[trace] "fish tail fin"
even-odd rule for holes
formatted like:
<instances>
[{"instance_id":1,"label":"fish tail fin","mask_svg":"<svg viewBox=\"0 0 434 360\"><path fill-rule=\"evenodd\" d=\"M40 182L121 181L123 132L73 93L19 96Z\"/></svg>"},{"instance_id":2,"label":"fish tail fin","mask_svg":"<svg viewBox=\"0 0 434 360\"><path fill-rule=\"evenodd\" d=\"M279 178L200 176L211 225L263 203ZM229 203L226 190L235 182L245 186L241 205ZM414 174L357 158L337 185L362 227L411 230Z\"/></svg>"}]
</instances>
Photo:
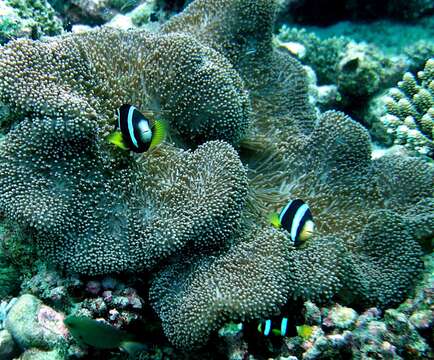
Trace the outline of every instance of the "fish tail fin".
<instances>
[{"instance_id":1,"label":"fish tail fin","mask_svg":"<svg viewBox=\"0 0 434 360\"><path fill-rule=\"evenodd\" d=\"M120 348L126 352L132 357L136 356L139 352L149 350L147 345L136 341L123 341L120 346Z\"/></svg>"},{"instance_id":2,"label":"fish tail fin","mask_svg":"<svg viewBox=\"0 0 434 360\"><path fill-rule=\"evenodd\" d=\"M125 143L121 132L116 130L108 135L107 140L110 143L124 150L128 150L128 148Z\"/></svg>"},{"instance_id":3,"label":"fish tail fin","mask_svg":"<svg viewBox=\"0 0 434 360\"><path fill-rule=\"evenodd\" d=\"M273 212L269 214L268 219L271 224L276 228L280 228L281 226L280 220L279 218L279 214L275 212Z\"/></svg>"},{"instance_id":4,"label":"fish tail fin","mask_svg":"<svg viewBox=\"0 0 434 360\"><path fill-rule=\"evenodd\" d=\"M302 325L300 326L296 326L297 335L301 337L306 340L310 338L313 332L313 326L306 325Z\"/></svg>"},{"instance_id":5,"label":"fish tail fin","mask_svg":"<svg viewBox=\"0 0 434 360\"><path fill-rule=\"evenodd\" d=\"M150 146L150 149L154 148L160 144L164 141L167 135L168 130L168 126L166 122L163 120L158 119L154 121L153 129L153 135Z\"/></svg>"}]
</instances>

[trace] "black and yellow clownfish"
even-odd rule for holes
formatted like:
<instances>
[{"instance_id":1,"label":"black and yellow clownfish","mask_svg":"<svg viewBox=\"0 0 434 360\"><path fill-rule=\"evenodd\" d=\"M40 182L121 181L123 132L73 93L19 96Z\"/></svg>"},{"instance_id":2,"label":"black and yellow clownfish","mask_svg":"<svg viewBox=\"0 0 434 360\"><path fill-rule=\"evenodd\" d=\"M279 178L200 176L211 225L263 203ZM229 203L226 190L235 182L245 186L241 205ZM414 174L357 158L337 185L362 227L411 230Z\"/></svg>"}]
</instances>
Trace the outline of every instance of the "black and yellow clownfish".
<instances>
[{"instance_id":1,"label":"black and yellow clownfish","mask_svg":"<svg viewBox=\"0 0 434 360\"><path fill-rule=\"evenodd\" d=\"M292 334L288 326L288 318L284 316L276 317L264 320L262 320L258 323L257 330L260 334L267 337L270 336L284 337L287 336L295 336L292 329ZM312 335L315 328L315 326L311 326L306 324L304 325L295 325L296 334L300 337L305 340L309 339ZM294 326L292 323L291 325L293 328Z\"/></svg>"},{"instance_id":2,"label":"black and yellow clownfish","mask_svg":"<svg viewBox=\"0 0 434 360\"><path fill-rule=\"evenodd\" d=\"M287 335L288 327L288 318L286 317L278 317L278 318L262 320L258 323L257 329L259 333L263 334L265 336L273 335L276 336L281 336L283 337Z\"/></svg>"},{"instance_id":3,"label":"black and yellow clownfish","mask_svg":"<svg viewBox=\"0 0 434 360\"><path fill-rule=\"evenodd\" d=\"M312 214L307 204L302 199L291 200L281 211L280 214L274 213L270 215L270 223L277 228L284 228L290 235L290 237L294 244L294 246L299 246L303 244L312 237L315 227Z\"/></svg>"},{"instance_id":4,"label":"black and yellow clownfish","mask_svg":"<svg viewBox=\"0 0 434 360\"><path fill-rule=\"evenodd\" d=\"M123 104L117 111L117 121L115 131L110 134L107 139L109 142L125 150L130 150L137 153L142 153L159 145L165 138L167 130L164 122L160 120L152 120L147 118L135 107L128 104Z\"/></svg>"}]
</instances>

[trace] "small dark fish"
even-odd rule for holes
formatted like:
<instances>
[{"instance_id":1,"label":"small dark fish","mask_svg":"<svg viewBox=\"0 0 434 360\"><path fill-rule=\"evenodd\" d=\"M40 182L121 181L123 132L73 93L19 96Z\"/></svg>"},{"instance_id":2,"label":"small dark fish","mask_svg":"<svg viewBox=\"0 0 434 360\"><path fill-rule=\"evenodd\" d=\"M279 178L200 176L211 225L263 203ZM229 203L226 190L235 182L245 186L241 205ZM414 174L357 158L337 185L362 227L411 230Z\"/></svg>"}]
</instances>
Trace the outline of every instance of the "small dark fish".
<instances>
[{"instance_id":1,"label":"small dark fish","mask_svg":"<svg viewBox=\"0 0 434 360\"><path fill-rule=\"evenodd\" d=\"M288 328L288 318L286 317L280 317L282 318L278 318L278 321L270 319L263 320L259 322L257 329L259 332L265 336L269 336L271 334L277 336L286 336Z\"/></svg>"},{"instance_id":2,"label":"small dark fish","mask_svg":"<svg viewBox=\"0 0 434 360\"><path fill-rule=\"evenodd\" d=\"M315 227L312 214L307 204L302 199L296 199L289 202L282 210L279 214L273 212L270 216L270 223L277 228L282 228L289 232L291 240L292 240L295 246L299 246L303 244L312 237Z\"/></svg>"},{"instance_id":3,"label":"small dark fish","mask_svg":"<svg viewBox=\"0 0 434 360\"><path fill-rule=\"evenodd\" d=\"M127 352L131 355L135 355L136 353L147 349L146 345L137 342L133 336L123 331L101 322L86 317L72 316L72 315L65 318L64 323L73 337L79 342L100 349L108 349L119 348Z\"/></svg>"},{"instance_id":4,"label":"small dark fish","mask_svg":"<svg viewBox=\"0 0 434 360\"><path fill-rule=\"evenodd\" d=\"M161 120L152 120L147 118L135 107L128 104L123 104L117 111L117 116L118 120L116 126L115 131L108 136L108 141L113 144L125 150L130 150L137 153L142 153L159 145L165 138L167 130L165 123Z\"/></svg>"}]
</instances>

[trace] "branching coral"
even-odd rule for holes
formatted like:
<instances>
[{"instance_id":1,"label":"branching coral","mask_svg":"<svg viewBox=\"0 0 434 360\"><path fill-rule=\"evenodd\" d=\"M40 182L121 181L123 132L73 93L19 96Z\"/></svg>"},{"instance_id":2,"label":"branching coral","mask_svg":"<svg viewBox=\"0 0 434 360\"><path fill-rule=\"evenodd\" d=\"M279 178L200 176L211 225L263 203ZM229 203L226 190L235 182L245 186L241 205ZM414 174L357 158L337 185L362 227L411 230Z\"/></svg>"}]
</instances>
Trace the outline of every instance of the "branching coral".
<instances>
[{"instance_id":1,"label":"branching coral","mask_svg":"<svg viewBox=\"0 0 434 360\"><path fill-rule=\"evenodd\" d=\"M417 78L410 72L405 73L397 88L392 88L380 99L380 103L384 104L386 112L380 118L388 133L392 135L396 143L403 144L411 150L423 154L431 154L433 150L434 126L434 58L427 60L423 71L418 72Z\"/></svg>"}]
</instances>

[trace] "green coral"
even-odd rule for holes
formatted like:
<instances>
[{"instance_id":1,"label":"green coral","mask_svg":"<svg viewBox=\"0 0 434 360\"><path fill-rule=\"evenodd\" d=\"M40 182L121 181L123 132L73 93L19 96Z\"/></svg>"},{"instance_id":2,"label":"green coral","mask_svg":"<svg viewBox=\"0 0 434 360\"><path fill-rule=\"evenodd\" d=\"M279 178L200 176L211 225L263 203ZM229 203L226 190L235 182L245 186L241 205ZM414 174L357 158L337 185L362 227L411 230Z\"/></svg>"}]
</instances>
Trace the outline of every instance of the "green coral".
<instances>
[{"instance_id":1,"label":"green coral","mask_svg":"<svg viewBox=\"0 0 434 360\"><path fill-rule=\"evenodd\" d=\"M385 105L385 114L380 117L380 119L387 131L394 139L395 143L404 145L409 149L414 152L426 155L431 155L433 150L434 126L434 57L427 61L423 70L417 73L417 77L413 74L409 72L404 74L402 81L398 82L397 87L389 89L387 93L379 100Z\"/></svg>"},{"instance_id":2,"label":"green coral","mask_svg":"<svg viewBox=\"0 0 434 360\"><path fill-rule=\"evenodd\" d=\"M61 21L57 18L53 9L49 3L45 0L6 0L0 4L0 45L14 38L21 37L39 38L44 35L57 35L63 31L63 27Z\"/></svg>"}]
</instances>

